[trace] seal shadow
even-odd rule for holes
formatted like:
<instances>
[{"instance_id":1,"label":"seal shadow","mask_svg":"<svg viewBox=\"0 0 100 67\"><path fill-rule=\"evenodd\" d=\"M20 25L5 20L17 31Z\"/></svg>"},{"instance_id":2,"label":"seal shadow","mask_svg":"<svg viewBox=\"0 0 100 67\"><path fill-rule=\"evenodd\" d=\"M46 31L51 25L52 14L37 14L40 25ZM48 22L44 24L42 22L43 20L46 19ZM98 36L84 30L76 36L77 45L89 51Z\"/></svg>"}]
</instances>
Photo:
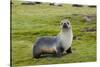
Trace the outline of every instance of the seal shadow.
<instances>
[{"instance_id":1,"label":"seal shadow","mask_svg":"<svg viewBox=\"0 0 100 67\"><path fill-rule=\"evenodd\" d=\"M37 59L42 58L60 58L66 55L72 54L70 53L64 53L62 54L60 55L62 56L58 56L55 54L44 54L42 55Z\"/></svg>"}]
</instances>

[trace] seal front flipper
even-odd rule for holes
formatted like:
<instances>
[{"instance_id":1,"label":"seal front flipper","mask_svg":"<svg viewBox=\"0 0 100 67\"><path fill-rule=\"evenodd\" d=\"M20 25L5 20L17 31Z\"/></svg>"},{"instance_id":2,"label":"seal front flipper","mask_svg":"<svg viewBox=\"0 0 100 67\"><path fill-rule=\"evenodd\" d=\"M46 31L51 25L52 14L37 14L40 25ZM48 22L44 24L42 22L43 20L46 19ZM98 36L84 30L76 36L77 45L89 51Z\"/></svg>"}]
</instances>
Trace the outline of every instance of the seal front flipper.
<instances>
[{"instance_id":1,"label":"seal front flipper","mask_svg":"<svg viewBox=\"0 0 100 67\"><path fill-rule=\"evenodd\" d=\"M72 53L72 51L71 47L67 50L66 51L67 54Z\"/></svg>"}]
</instances>

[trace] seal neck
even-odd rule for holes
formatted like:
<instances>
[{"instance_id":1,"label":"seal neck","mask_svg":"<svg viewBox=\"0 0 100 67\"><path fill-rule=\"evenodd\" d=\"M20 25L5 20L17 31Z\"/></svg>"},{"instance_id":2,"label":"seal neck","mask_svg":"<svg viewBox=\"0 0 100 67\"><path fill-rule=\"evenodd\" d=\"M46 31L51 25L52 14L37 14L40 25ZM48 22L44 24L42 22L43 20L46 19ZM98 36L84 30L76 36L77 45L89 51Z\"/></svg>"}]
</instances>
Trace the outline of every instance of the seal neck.
<instances>
[{"instance_id":1,"label":"seal neck","mask_svg":"<svg viewBox=\"0 0 100 67\"><path fill-rule=\"evenodd\" d=\"M73 35L72 30L71 28L66 30L61 30L60 32L60 36L63 37L69 37Z\"/></svg>"}]
</instances>

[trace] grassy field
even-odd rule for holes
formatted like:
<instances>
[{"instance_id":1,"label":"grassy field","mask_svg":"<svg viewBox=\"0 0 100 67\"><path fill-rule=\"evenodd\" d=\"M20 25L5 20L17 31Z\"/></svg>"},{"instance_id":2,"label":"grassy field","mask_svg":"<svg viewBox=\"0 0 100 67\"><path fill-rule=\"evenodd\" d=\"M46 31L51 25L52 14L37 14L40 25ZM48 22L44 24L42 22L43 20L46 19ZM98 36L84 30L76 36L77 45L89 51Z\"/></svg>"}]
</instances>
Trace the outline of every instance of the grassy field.
<instances>
[{"instance_id":1,"label":"grassy field","mask_svg":"<svg viewBox=\"0 0 100 67\"><path fill-rule=\"evenodd\" d=\"M89 15L96 14L96 8L90 8L86 6L84 7L73 7L69 4L63 4L63 6L61 7L55 6L51 6L46 3L47 4L33 5L21 5L21 2L14 1L14 4L12 4L12 24L11 26L12 30L11 34L12 32L12 65L15 66L33 65L48 64L68 63L72 63L87 62L92 62L96 61L96 31L85 31L88 29L92 29L96 30L96 21L95 17L91 22L88 22L84 21L83 16L85 15ZM60 30L59 27L60 21L65 18L66 18L70 20L73 28L73 33L75 38L74 39L72 45L72 49L73 53L71 54L65 55L60 58L54 57L45 57L38 59L32 58L32 45L33 45L36 38L42 36L54 36L58 34ZM78 15L73 15L76 14Z\"/></svg>"}]
</instances>

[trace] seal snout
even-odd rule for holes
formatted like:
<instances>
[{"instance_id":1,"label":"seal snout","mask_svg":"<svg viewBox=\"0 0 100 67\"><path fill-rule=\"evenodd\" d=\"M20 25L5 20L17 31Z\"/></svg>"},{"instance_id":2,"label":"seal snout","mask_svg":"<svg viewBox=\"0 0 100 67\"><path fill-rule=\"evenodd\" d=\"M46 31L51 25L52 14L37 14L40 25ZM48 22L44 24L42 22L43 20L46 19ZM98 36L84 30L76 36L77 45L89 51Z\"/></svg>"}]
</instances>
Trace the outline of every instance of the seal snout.
<instances>
[{"instance_id":1,"label":"seal snout","mask_svg":"<svg viewBox=\"0 0 100 67\"><path fill-rule=\"evenodd\" d=\"M63 23L63 28L68 28L68 27L67 23Z\"/></svg>"}]
</instances>

